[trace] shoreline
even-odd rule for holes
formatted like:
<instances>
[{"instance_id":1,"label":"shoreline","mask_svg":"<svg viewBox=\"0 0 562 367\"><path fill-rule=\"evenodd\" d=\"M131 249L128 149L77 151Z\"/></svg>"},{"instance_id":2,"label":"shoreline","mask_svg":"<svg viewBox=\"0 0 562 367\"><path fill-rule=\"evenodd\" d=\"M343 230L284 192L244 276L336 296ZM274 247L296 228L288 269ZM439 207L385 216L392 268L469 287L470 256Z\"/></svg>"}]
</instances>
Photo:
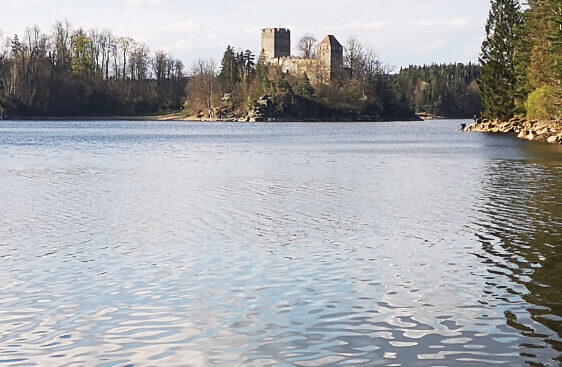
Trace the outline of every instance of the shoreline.
<instances>
[{"instance_id":1,"label":"shoreline","mask_svg":"<svg viewBox=\"0 0 562 367\"><path fill-rule=\"evenodd\" d=\"M180 114L165 114L161 115L111 115L89 116L18 116L11 118L0 119L0 121L61 121L126 121L201 121L197 117Z\"/></svg>"},{"instance_id":2,"label":"shoreline","mask_svg":"<svg viewBox=\"0 0 562 367\"><path fill-rule=\"evenodd\" d=\"M464 131L471 132L498 133L506 133L517 134L518 139L523 139L533 141L545 142L555 144L562 144L562 121L558 120L543 120L533 119L529 120L524 118L515 117L508 121L494 120L491 121L486 119L480 120L464 129Z\"/></svg>"},{"instance_id":3,"label":"shoreline","mask_svg":"<svg viewBox=\"0 0 562 367\"><path fill-rule=\"evenodd\" d=\"M357 118L342 118L342 116L336 117L330 119L310 118L289 115L278 117L272 117L249 121L246 119L230 117L220 118L199 117L194 115L187 115L179 113L170 113L172 114L154 115L136 115L132 116L128 115L90 116L19 116L12 118L7 118L0 121L163 121L210 122L246 122L250 123L257 122L377 122L400 121L407 121L422 122L426 120L414 118L370 118L367 116L361 116Z\"/></svg>"}]
</instances>

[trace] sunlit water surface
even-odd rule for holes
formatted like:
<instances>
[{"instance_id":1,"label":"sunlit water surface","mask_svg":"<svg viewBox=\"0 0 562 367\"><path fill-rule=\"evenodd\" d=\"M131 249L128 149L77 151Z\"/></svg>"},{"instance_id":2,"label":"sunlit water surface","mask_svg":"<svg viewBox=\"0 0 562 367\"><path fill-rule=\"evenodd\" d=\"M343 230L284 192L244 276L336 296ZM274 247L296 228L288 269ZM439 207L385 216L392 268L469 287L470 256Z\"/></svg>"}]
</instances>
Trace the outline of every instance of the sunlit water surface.
<instances>
[{"instance_id":1,"label":"sunlit water surface","mask_svg":"<svg viewBox=\"0 0 562 367\"><path fill-rule=\"evenodd\" d=\"M562 349L562 147L523 141L507 136L456 132L459 121L340 124L257 124L122 122L18 122L0 122L0 365L205 366L418 366L559 365Z\"/></svg>"}]
</instances>

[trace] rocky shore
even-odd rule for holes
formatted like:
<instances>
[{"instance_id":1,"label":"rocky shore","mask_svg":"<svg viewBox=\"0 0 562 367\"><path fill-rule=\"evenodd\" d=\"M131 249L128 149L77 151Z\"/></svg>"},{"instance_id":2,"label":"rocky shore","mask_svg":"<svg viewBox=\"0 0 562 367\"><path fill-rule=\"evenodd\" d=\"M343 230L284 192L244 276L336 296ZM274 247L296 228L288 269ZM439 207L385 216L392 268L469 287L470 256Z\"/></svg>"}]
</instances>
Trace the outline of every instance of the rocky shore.
<instances>
[{"instance_id":1,"label":"rocky shore","mask_svg":"<svg viewBox=\"0 0 562 367\"><path fill-rule=\"evenodd\" d=\"M528 120L516 117L508 121L479 119L476 123L467 127L464 131L494 133L508 133L517 134L517 138L535 141L540 141L552 143L562 144L562 121L556 120Z\"/></svg>"},{"instance_id":2,"label":"rocky shore","mask_svg":"<svg viewBox=\"0 0 562 367\"><path fill-rule=\"evenodd\" d=\"M271 96L266 95L256 100L253 106L246 111L242 113L232 110L228 105L222 108L214 108L206 114L202 112L193 118L200 121L226 121L249 122L361 122L384 121L422 121L422 119L413 113L402 114L390 113L383 115L377 112L353 113L335 110L330 108L315 101L296 96L294 96L290 102L274 102Z\"/></svg>"}]
</instances>

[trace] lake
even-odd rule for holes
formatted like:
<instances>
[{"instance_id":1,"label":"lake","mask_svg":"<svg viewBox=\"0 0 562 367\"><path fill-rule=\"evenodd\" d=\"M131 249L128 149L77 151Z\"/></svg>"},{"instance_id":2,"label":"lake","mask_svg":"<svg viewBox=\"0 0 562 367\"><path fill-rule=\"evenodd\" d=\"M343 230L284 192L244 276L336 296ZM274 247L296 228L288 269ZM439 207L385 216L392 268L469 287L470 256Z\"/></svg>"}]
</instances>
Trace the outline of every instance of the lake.
<instances>
[{"instance_id":1,"label":"lake","mask_svg":"<svg viewBox=\"0 0 562 367\"><path fill-rule=\"evenodd\" d=\"M510 136L456 132L460 120L420 122L356 123L226 123L78 121L0 121L0 364L10 366L214 366L418 366L559 365L562 360L562 146L523 141Z\"/></svg>"}]
</instances>

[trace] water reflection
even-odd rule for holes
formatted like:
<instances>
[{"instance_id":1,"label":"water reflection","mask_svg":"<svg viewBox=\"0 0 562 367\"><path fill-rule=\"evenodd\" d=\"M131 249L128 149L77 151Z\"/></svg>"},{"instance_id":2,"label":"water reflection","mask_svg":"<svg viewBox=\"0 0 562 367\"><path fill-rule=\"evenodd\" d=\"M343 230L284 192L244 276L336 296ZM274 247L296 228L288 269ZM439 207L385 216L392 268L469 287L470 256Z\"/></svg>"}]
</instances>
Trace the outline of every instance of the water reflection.
<instances>
[{"instance_id":1,"label":"water reflection","mask_svg":"<svg viewBox=\"0 0 562 367\"><path fill-rule=\"evenodd\" d=\"M537 147L542 158L544 146L530 146L533 159L528 161L511 160L491 161L486 164L486 175L483 180L482 193L478 207L480 215L470 224L482 246L483 252L475 252L488 267L487 286L484 290L483 298L488 306L504 310L507 325L519 331L522 337L518 342L521 347L521 354L529 364L555 365L561 361L562 339L562 243L562 166L559 161L536 160ZM551 353L552 348L558 352Z\"/></svg>"},{"instance_id":2,"label":"water reflection","mask_svg":"<svg viewBox=\"0 0 562 367\"><path fill-rule=\"evenodd\" d=\"M427 123L246 125L242 124L78 123L0 126L0 262L0 363L11 365L241 365L256 366L385 365L396 366L557 364L560 359L560 291L561 163L556 148L530 144L507 137L456 133L457 121Z\"/></svg>"}]
</instances>

